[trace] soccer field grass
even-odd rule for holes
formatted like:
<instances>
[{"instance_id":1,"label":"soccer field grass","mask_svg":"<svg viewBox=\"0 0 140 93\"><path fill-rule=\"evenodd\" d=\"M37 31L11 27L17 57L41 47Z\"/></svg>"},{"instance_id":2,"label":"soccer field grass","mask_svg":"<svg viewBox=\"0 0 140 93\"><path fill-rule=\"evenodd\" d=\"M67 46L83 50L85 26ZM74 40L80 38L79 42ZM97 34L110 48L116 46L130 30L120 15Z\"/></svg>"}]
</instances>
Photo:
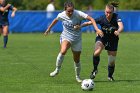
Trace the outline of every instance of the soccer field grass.
<instances>
[{"instance_id":1,"label":"soccer field grass","mask_svg":"<svg viewBox=\"0 0 140 93\"><path fill-rule=\"evenodd\" d=\"M9 36L8 49L2 49L3 44L2 37L0 37L0 93L87 93L87 91L82 91L80 83L76 83L72 55L70 48L67 53L64 60L62 68L58 76L54 77L49 77L49 73L54 70L56 58L59 52L59 33L55 34L52 34L46 37L43 36L43 34L10 34ZM116 67L114 75L115 82L108 82L107 77L107 60L108 60L106 51L103 51L101 55L101 61L99 65L99 72L96 77L94 81L95 83L95 87L93 91L89 91L89 93L139 93L140 89L140 52L140 33L121 33L120 38L118 52L116 63ZM88 78L92 69L92 56L95 34L91 33L83 33L82 37L83 41L82 42L83 48L81 56L81 64L82 68L81 72L81 76L83 79Z\"/></svg>"}]
</instances>

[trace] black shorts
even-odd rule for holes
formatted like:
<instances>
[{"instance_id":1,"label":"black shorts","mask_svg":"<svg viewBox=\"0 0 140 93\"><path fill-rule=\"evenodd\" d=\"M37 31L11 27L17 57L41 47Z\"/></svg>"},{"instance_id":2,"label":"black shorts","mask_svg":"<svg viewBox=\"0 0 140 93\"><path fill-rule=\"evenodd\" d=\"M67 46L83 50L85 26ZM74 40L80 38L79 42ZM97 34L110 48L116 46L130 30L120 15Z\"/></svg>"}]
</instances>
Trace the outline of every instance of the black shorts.
<instances>
[{"instance_id":1,"label":"black shorts","mask_svg":"<svg viewBox=\"0 0 140 93\"><path fill-rule=\"evenodd\" d=\"M9 25L9 22L0 22L0 28L2 28L4 26Z\"/></svg>"},{"instance_id":2,"label":"black shorts","mask_svg":"<svg viewBox=\"0 0 140 93\"><path fill-rule=\"evenodd\" d=\"M103 37L97 36L96 38L96 42L99 41L101 41L105 47L105 50L112 51L117 51L119 38L116 36L115 36L111 38Z\"/></svg>"}]
</instances>

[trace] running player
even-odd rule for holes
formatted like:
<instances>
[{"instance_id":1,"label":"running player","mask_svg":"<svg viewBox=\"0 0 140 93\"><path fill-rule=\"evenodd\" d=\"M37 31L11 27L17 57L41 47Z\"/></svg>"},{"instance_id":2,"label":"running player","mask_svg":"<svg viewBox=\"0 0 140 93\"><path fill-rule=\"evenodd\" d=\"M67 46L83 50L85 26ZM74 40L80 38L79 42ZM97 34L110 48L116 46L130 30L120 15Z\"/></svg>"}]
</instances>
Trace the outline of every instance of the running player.
<instances>
[{"instance_id":1,"label":"running player","mask_svg":"<svg viewBox=\"0 0 140 93\"><path fill-rule=\"evenodd\" d=\"M57 18L55 18L48 28L44 34L47 35L48 35L48 32L49 34L51 28L59 21L57 20L61 20L63 25L63 32L61 34L60 38L61 48L59 53L57 57L56 64L56 69L51 73L50 74L51 78L52 77L56 76L59 72L65 55L68 49L71 48L73 55L73 57L75 69L76 78L77 82L82 82L81 78L80 77L80 72L81 68L80 63L80 56L82 47L81 44L82 40L81 37L81 33L83 33L79 30L81 29L75 29L76 24L77 25L80 25L82 20L85 19L86 19L90 20L94 27L97 32L100 31L97 26L94 19L86 14L80 11L74 9L74 6L72 2L68 1L64 3L64 9L66 10L58 14Z\"/></svg>"},{"instance_id":2,"label":"running player","mask_svg":"<svg viewBox=\"0 0 140 93\"><path fill-rule=\"evenodd\" d=\"M121 19L118 14L114 13L114 8L119 6L117 2L113 2L108 4L107 4L105 8L105 15L103 15L96 19L95 20L97 24L100 24L102 32L102 33L97 34L94 52L93 53L93 64L94 68L90 76L91 79L94 79L96 74L97 74L98 70L98 65L100 61L100 55L103 49L105 48L107 50L108 56L108 79L109 81L113 81L114 80L113 75L115 68L115 61L117 53L118 44L119 38L119 36L123 29L123 24L121 20ZM81 27L84 26L92 24L92 22L90 21L88 22L86 22L81 25Z\"/></svg>"}]
</instances>

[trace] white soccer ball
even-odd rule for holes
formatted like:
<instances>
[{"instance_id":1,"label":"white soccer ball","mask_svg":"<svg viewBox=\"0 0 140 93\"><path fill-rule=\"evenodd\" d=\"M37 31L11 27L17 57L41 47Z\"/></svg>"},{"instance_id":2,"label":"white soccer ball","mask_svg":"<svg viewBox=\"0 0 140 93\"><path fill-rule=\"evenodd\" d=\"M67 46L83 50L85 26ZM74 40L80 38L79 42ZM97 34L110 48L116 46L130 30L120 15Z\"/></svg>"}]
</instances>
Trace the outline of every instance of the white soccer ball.
<instances>
[{"instance_id":1,"label":"white soccer ball","mask_svg":"<svg viewBox=\"0 0 140 93\"><path fill-rule=\"evenodd\" d=\"M84 90L93 90L93 89L95 86L95 84L93 80L91 79L84 79L81 84L81 88Z\"/></svg>"}]
</instances>

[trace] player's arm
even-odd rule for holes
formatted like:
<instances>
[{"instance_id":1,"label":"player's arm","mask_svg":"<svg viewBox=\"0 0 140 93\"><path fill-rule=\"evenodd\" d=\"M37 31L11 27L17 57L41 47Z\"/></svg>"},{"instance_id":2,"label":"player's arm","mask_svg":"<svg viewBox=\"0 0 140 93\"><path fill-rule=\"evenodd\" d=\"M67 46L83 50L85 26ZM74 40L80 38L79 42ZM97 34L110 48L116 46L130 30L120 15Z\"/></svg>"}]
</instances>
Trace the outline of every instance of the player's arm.
<instances>
[{"instance_id":1,"label":"player's arm","mask_svg":"<svg viewBox=\"0 0 140 93\"><path fill-rule=\"evenodd\" d=\"M123 28L123 23L122 22L118 22L119 27L118 32L121 33L122 32L124 27Z\"/></svg>"},{"instance_id":2,"label":"player's arm","mask_svg":"<svg viewBox=\"0 0 140 93\"><path fill-rule=\"evenodd\" d=\"M88 16L87 19L90 20L96 31L96 35L97 34L102 37L103 37L103 33L100 29L99 30L95 21L92 17ZM88 24L88 23L87 22L87 24Z\"/></svg>"},{"instance_id":3,"label":"player's arm","mask_svg":"<svg viewBox=\"0 0 140 93\"><path fill-rule=\"evenodd\" d=\"M4 7L0 7L0 11L4 12L6 10L12 5L10 4L8 4Z\"/></svg>"},{"instance_id":4,"label":"player's arm","mask_svg":"<svg viewBox=\"0 0 140 93\"><path fill-rule=\"evenodd\" d=\"M17 9L18 8L14 7L13 6L12 11L11 17L14 17L15 15L15 11L16 13Z\"/></svg>"},{"instance_id":5,"label":"player's arm","mask_svg":"<svg viewBox=\"0 0 140 93\"><path fill-rule=\"evenodd\" d=\"M91 25L92 25L92 22L90 21L86 22L85 22L80 25L75 25L74 27L75 29L79 29L86 26Z\"/></svg>"},{"instance_id":6,"label":"player's arm","mask_svg":"<svg viewBox=\"0 0 140 93\"><path fill-rule=\"evenodd\" d=\"M45 31L44 35L48 35L48 34L53 26L58 22L58 19L56 17L49 26L47 30Z\"/></svg>"},{"instance_id":7,"label":"player's arm","mask_svg":"<svg viewBox=\"0 0 140 93\"><path fill-rule=\"evenodd\" d=\"M119 35L123 30L124 26L123 28L123 23L122 22L118 22L118 26L119 26L118 30L113 33L117 36L119 36Z\"/></svg>"},{"instance_id":8,"label":"player's arm","mask_svg":"<svg viewBox=\"0 0 140 93\"><path fill-rule=\"evenodd\" d=\"M81 23L81 27L86 27L84 26L92 25L92 22L90 21L86 22L85 21L82 25Z\"/></svg>"}]
</instances>

